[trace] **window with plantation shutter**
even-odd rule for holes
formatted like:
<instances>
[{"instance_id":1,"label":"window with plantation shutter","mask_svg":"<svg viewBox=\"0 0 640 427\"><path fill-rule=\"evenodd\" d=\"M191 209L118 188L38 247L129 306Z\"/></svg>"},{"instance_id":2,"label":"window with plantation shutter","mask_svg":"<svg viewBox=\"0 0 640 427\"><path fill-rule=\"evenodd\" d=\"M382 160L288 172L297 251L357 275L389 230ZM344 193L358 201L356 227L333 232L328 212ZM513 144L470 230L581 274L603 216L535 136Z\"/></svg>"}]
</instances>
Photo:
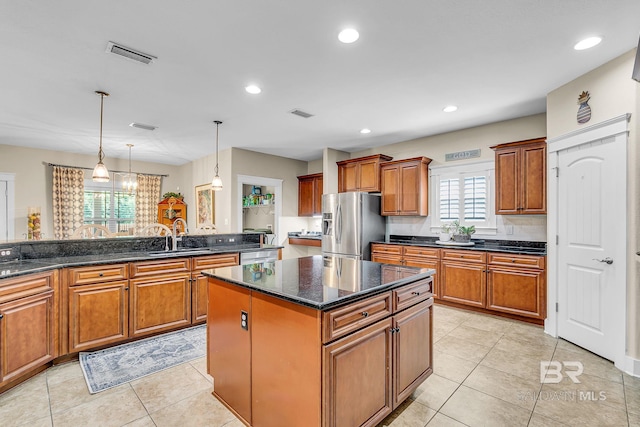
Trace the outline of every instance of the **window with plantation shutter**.
<instances>
[{"instance_id":1,"label":"window with plantation shutter","mask_svg":"<svg viewBox=\"0 0 640 427\"><path fill-rule=\"evenodd\" d=\"M433 193L436 198L433 204L436 208L435 214L432 218L432 231L437 232L441 225L457 220L462 225L468 226L474 225L478 233L495 234L496 229L494 210L492 200L492 190L493 162L466 166L433 168L431 172L431 182L435 187Z\"/></svg>"},{"instance_id":2,"label":"window with plantation shutter","mask_svg":"<svg viewBox=\"0 0 640 427\"><path fill-rule=\"evenodd\" d=\"M121 188L119 184L119 173L112 173L110 181L106 183L99 183L93 182L91 178L85 178L84 197L84 224L95 224L107 226L113 233L125 233L135 225L135 194L131 194Z\"/></svg>"}]
</instances>

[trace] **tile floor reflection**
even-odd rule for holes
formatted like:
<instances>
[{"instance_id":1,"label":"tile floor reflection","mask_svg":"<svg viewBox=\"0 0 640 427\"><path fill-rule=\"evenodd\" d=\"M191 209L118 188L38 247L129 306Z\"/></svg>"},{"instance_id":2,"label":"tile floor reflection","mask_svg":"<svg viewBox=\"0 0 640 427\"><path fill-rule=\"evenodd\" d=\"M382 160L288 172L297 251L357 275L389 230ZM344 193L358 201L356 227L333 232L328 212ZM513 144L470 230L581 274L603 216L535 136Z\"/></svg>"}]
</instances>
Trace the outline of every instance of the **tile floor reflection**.
<instances>
[{"instance_id":1,"label":"tile floor reflection","mask_svg":"<svg viewBox=\"0 0 640 427\"><path fill-rule=\"evenodd\" d=\"M552 338L544 334L541 328L518 322L437 305L434 309L434 374L406 401L377 427L491 426L528 427L569 426L640 426L640 379L622 373L609 362L565 341ZM212 378L206 374L205 357L94 395L89 395L78 361L53 367L22 384L0 395L0 423L3 427L16 426L129 426L133 427L172 426L242 427L242 423L211 395ZM580 361L585 365L580 384L575 384L568 378L557 384L540 384L540 361Z\"/></svg>"}]
</instances>

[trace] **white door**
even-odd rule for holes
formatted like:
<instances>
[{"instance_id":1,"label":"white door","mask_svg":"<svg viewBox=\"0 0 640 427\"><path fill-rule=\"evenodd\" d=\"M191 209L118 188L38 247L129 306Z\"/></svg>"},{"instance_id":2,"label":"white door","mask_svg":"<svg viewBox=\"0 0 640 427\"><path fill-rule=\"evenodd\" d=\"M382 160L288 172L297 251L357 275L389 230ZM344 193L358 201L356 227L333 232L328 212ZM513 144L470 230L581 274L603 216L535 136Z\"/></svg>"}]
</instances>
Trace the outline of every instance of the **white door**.
<instances>
[{"instance_id":1,"label":"white door","mask_svg":"<svg viewBox=\"0 0 640 427\"><path fill-rule=\"evenodd\" d=\"M558 152L558 301L558 335L563 338L610 360L614 360L624 346L625 301L626 199L626 139L611 137L564 150Z\"/></svg>"},{"instance_id":2,"label":"white door","mask_svg":"<svg viewBox=\"0 0 640 427\"><path fill-rule=\"evenodd\" d=\"M5 242L9 240L9 233L8 200L8 182L0 179L0 242Z\"/></svg>"}]
</instances>

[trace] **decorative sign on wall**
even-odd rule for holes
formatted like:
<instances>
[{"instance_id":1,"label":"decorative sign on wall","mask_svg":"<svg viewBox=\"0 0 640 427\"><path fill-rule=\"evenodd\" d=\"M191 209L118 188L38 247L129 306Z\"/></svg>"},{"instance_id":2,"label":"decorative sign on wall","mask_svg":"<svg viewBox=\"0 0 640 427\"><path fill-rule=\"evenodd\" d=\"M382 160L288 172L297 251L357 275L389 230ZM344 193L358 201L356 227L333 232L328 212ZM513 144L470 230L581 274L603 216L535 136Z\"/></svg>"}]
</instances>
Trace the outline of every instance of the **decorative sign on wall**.
<instances>
[{"instance_id":1,"label":"decorative sign on wall","mask_svg":"<svg viewBox=\"0 0 640 427\"><path fill-rule=\"evenodd\" d=\"M480 157L481 151L480 149L472 149L474 150L469 150L458 152L445 154L445 161L450 161L463 160L472 158L476 158Z\"/></svg>"},{"instance_id":2,"label":"decorative sign on wall","mask_svg":"<svg viewBox=\"0 0 640 427\"><path fill-rule=\"evenodd\" d=\"M577 114L577 122L580 124L586 123L590 120L591 116L591 109L588 103L590 96L588 91L583 91L579 96L578 100L579 108Z\"/></svg>"}]
</instances>

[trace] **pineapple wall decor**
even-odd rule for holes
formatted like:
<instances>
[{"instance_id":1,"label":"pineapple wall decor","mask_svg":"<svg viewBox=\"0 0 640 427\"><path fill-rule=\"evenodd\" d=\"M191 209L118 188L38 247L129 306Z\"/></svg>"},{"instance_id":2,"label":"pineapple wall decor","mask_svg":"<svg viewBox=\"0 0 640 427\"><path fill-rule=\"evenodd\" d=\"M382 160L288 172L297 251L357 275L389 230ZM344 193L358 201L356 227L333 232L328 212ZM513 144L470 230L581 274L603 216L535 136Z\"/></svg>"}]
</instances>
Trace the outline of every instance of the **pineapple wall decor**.
<instances>
[{"instance_id":1,"label":"pineapple wall decor","mask_svg":"<svg viewBox=\"0 0 640 427\"><path fill-rule=\"evenodd\" d=\"M591 109L588 103L590 96L588 91L584 91L579 95L578 102L579 106L577 114L577 123L582 124L587 123L591 117Z\"/></svg>"}]
</instances>

